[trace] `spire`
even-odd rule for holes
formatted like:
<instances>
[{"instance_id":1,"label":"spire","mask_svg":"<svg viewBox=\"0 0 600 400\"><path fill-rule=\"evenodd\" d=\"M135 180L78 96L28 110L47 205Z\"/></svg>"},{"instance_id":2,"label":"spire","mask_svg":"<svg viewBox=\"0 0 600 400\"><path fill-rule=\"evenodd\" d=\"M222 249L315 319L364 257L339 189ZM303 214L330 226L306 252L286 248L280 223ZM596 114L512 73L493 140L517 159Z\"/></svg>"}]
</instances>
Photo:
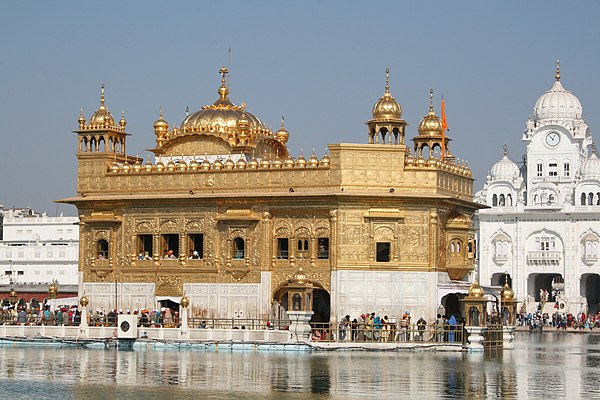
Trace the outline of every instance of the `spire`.
<instances>
[{"instance_id":1,"label":"spire","mask_svg":"<svg viewBox=\"0 0 600 400\"><path fill-rule=\"evenodd\" d=\"M556 65L556 76L555 74L556 81L560 81L560 62L557 58Z\"/></svg>"},{"instance_id":2,"label":"spire","mask_svg":"<svg viewBox=\"0 0 600 400\"><path fill-rule=\"evenodd\" d=\"M433 111L433 89L430 89L430 113L433 113L434 109Z\"/></svg>"},{"instance_id":3,"label":"spire","mask_svg":"<svg viewBox=\"0 0 600 400\"><path fill-rule=\"evenodd\" d=\"M161 105L159 108L159 119L162 119L163 117L163 110Z\"/></svg>"},{"instance_id":4,"label":"spire","mask_svg":"<svg viewBox=\"0 0 600 400\"><path fill-rule=\"evenodd\" d=\"M101 108L105 106L105 102L104 89L104 83L102 83L101 86L101 98L100 102Z\"/></svg>"},{"instance_id":5,"label":"spire","mask_svg":"<svg viewBox=\"0 0 600 400\"><path fill-rule=\"evenodd\" d=\"M282 114L281 121L281 129L284 129L285 128L284 124L285 120L284 122L284 117Z\"/></svg>"},{"instance_id":6,"label":"spire","mask_svg":"<svg viewBox=\"0 0 600 400\"><path fill-rule=\"evenodd\" d=\"M507 156L507 146L508 145L504 144L503 149L503 155L506 156Z\"/></svg>"},{"instance_id":7,"label":"spire","mask_svg":"<svg viewBox=\"0 0 600 400\"><path fill-rule=\"evenodd\" d=\"M386 78L385 93L388 93L389 95L389 67L386 67Z\"/></svg>"},{"instance_id":8,"label":"spire","mask_svg":"<svg viewBox=\"0 0 600 400\"><path fill-rule=\"evenodd\" d=\"M226 85L227 79L226 77L229 72L229 70L224 66L222 66L219 71L221 75L221 85L218 91L219 95L221 96L221 100L226 100L229 92L229 90L227 83Z\"/></svg>"}]
</instances>

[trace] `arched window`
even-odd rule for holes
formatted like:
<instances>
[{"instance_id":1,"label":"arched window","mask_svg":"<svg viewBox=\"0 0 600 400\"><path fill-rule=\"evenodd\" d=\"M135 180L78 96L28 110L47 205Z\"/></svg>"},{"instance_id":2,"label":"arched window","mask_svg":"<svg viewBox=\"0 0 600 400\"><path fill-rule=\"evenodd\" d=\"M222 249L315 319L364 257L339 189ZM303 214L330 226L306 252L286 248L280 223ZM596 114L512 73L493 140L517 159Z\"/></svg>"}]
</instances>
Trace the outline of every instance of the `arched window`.
<instances>
[{"instance_id":1,"label":"arched window","mask_svg":"<svg viewBox=\"0 0 600 400\"><path fill-rule=\"evenodd\" d=\"M107 240L102 239L97 241L97 258L100 260L105 260L109 258L109 245Z\"/></svg>"},{"instance_id":2,"label":"arched window","mask_svg":"<svg viewBox=\"0 0 600 400\"><path fill-rule=\"evenodd\" d=\"M492 206L497 206L498 204L498 198L496 194L495 193L492 197Z\"/></svg>"},{"instance_id":3,"label":"arched window","mask_svg":"<svg viewBox=\"0 0 600 400\"><path fill-rule=\"evenodd\" d=\"M507 198L507 204L508 206L512 206L513 205L512 201L512 197L511 194L507 194L506 200Z\"/></svg>"},{"instance_id":4,"label":"arched window","mask_svg":"<svg viewBox=\"0 0 600 400\"><path fill-rule=\"evenodd\" d=\"M233 240L233 259L244 259L245 257L245 242L243 238L237 237Z\"/></svg>"},{"instance_id":5,"label":"arched window","mask_svg":"<svg viewBox=\"0 0 600 400\"><path fill-rule=\"evenodd\" d=\"M588 195L588 205L593 205L594 203L593 199L594 195L591 191Z\"/></svg>"},{"instance_id":6,"label":"arched window","mask_svg":"<svg viewBox=\"0 0 600 400\"><path fill-rule=\"evenodd\" d=\"M505 196L504 194L500 194L499 199L499 206L505 206Z\"/></svg>"},{"instance_id":7,"label":"arched window","mask_svg":"<svg viewBox=\"0 0 600 400\"><path fill-rule=\"evenodd\" d=\"M581 193L581 205L586 205L586 195L585 193Z\"/></svg>"},{"instance_id":8,"label":"arched window","mask_svg":"<svg viewBox=\"0 0 600 400\"><path fill-rule=\"evenodd\" d=\"M549 195L548 204L554 204L555 200L555 198L554 194L551 194Z\"/></svg>"},{"instance_id":9,"label":"arched window","mask_svg":"<svg viewBox=\"0 0 600 400\"><path fill-rule=\"evenodd\" d=\"M600 205L600 192L598 192L597 194L596 192L596 196L597 202L596 200L596 205Z\"/></svg>"}]
</instances>

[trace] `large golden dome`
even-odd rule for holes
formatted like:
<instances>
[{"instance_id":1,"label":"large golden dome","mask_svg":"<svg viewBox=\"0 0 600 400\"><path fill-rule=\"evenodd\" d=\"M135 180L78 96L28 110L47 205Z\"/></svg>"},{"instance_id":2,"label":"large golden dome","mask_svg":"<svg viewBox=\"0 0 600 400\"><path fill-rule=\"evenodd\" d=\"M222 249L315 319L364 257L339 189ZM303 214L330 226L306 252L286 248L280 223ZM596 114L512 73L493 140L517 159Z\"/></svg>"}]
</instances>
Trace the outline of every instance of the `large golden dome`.
<instances>
[{"instance_id":1,"label":"large golden dome","mask_svg":"<svg viewBox=\"0 0 600 400\"><path fill-rule=\"evenodd\" d=\"M433 106L433 90L430 90L430 106L428 114L422 119L418 127L419 135L434 136L441 136L443 131L442 120L435 114Z\"/></svg>"},{"instance_id":2,"label":"large golden dome","mask_svg":"<svg viewBox=\"0 0 600 400\"><path fill-rule=\"evenodd\" d=\"M229 92L229 88L226 84L226 80L225 76L229 71L223 67L220 71L222 75L221 84L218 90L220 98L211 105L206 105L200 110L186 117L181 124L180 131L184 133L196 133L214 130L219 131L225 128L236 129L239 121L247 121L250 130L268 131L268 130L259 118L245 110L245 104L238 106L232 103L228 97Z\"/></svg>"},{"instance_id":3,"label":"large golden dome","mask_svg":"<svg viewBox=\"0 0 600 400\"><path fill-rule=\"evenodd\" d=\"M402 109L398 102L392 96L389 90L389 67L386 70L386 83L384 95L377 101L373 107L372 112L373 119L384 120L396 120L401 119L402 113Z\"/></svg>"}]
</instances>

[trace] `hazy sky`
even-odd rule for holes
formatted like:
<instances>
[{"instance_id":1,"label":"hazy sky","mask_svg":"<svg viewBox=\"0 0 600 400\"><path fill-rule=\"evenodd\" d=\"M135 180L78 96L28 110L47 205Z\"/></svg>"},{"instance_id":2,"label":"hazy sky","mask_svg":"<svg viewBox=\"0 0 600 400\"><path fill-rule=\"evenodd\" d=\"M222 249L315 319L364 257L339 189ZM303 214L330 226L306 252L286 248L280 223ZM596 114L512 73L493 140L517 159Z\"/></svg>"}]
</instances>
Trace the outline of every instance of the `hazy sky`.
<instances>
[{"instance_id":1,"label":"hazy sky","mask_svg":"<svg viewBox=\"0 0 600 400\"><path fill-rule=\"evenodd\" d=\"M247 109L276 130L283 114L291 135L288 144L295 156L303 149L306 157L314 147L320 157L328 143L367 143L366 121L371 117L371 108L384 91L386 66L390 67L390 90L403 109L403 117L408 123L407 140L417 135L417 125L428 110L429 88L434 89L436 113L440 114L441 93L445 97L452 154L469 161L479 191L491 166L501 157L503 143L508 145L510 158L519 162L525 149L520 140L525 123L538 97L553 85L555 59L560 59L563 85L581 100L584 110L583 116L597 138L600 133L600 1L529 1L453 1L359 2L349 1L257 2L179 1L25 2L2 2L0 16L0 203L6 207L31 205L35 210L76 214L72 206L53 204L53 200L72 196L76 190L76 130L80 107L88 119L99 106L100 84L106 84L106 103L117 120L124 109L128 123L128 154L145 154L155 143L152 125L162 105L166 121L180 125L188 105L192 112L216 100L220 66L228 63L228 51L231 47L231 99L235 104L247 103Z\"/></svg>"}]
</instances>

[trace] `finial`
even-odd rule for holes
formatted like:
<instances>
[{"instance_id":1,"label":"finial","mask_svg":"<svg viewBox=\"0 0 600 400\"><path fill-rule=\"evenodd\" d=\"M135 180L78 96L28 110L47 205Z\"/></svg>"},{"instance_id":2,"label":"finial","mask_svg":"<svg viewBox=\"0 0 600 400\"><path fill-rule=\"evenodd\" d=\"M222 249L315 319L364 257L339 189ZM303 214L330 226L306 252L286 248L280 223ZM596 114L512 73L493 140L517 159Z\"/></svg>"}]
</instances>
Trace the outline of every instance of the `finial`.
<instances>
[{"instance_id":1,"label":"finial","mask_svg":"<svg viewBox=\"0 0 600 400\"><path fill-rule=\"evenodd\" d=\"M433 89L430 89L430 111L433 111Z\"/></svg>"},{"instance_id":2,"label":"finial","mask_svg":"<svg viewBox=\"0 0 600 400\"><path fill-rule=\"evenodd\" d=\"M597 151L596 147L595 142L592 142L592 153L593 155L597 155Z\"/></svg>"},{"instance_id":3,"label":"finial","mask_svg":"<svg viewBox=\"0 0 600 400\"><path fill-rule=\"evenodd\" d=\"M505 271L505 286L508 286L508 271Z\"/></svg>"},{"instance_id":4,"label":"finial","mask_svg":"<svg viewBox=\"0 0 600 400\"><path fill-rule=\"evenodd\" d=\"M162 119L163 117L163 111L162 107L163 106L159 107L159 118Z\"/></svg>"},{"instance_id":5,"label":"finial","mask_svg":"<svg viewBox=\"0 0 600 400\"><path fill-rule=\"evenodd\" d=\"M81 108L80 111L80 117L84 117L83 110L83 108Z\"/></svg>"},{"instance_id":6,"label":"finial","mask_svg":"<svg viewBox=\"0 0 600 400\"><path fill-rule=\"evenodd\" d=\"M221 81L222 85L225 86L226 80L226 75L227 75L229 71L224 65L220 68L219 72L222 76Z\"/></svg>"},{"instance_id":7,"label":"finial","mask_svg":"<svg viewBox=\"0 0 600 400\"><path fill-rule=\"evenodd\" d=\"M555 74L556 81L560 81L560 62L557 58L556 65L556 76Z\"/></svg>"},{"instance_id":8,"label":"finial","mask_svg":"<svg viewBox=\"0 0 600 400\"><path fill-rule=\"evenodd\" d=\"M186 117L189 116L189 106L186 106Z\"/></svg>"},{"instance_id":9,"label":"finial","mask_svg":"<svg viewBox=\"0 0 600 400\"><path fill-rule=\"evenodd\" d=\"M387 94L389 91L389 67L386 67L386 83L385 90Z\"/></svg>"},{"instance_id":10,"label":"finial","mask_svg":"<svg viewBox=\"0 0 600 400\"><path fill-rule=\"evenodd\" d=\"M104 92L104 83L102 83L101 86L101 102L100 100L101 106L104 106L105 101Z\"/></svg>"},{"instance_id":11,"label":"finial","mask_svg":"<svg viewBox=\"0 0 600 400\"><path fill-rule=\"evenodd\" d=\"M508 145L504 144L503 149L504 156L507 156L507 146Z\"/></svg>"},{"instance_id":12,"label":"finial","mask_svg":"<svg viewBox=\"0 0 600 400\"><path fill-rule=\"evenodd\" d=\"M281 121L281 129L284 129L284 121L285 123L284 118L284 117L282 114Z\"/></svg>"}]
</instances>

